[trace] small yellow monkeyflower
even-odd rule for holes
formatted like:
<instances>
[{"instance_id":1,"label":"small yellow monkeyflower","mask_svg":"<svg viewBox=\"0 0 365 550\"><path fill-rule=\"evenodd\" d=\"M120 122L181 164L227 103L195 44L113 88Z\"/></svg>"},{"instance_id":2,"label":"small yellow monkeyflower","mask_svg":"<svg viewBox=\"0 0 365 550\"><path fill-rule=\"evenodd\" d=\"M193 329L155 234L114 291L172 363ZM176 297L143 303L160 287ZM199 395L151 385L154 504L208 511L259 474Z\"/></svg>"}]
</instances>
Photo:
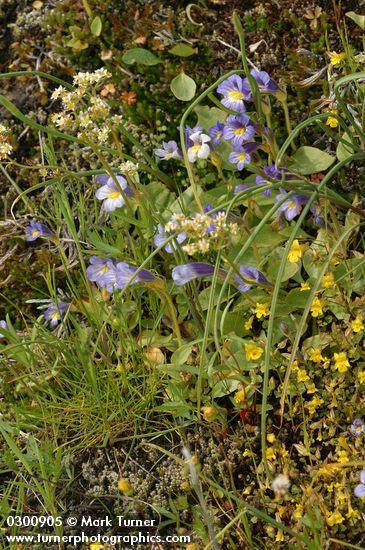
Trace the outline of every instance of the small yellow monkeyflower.
<instances>
[{"instance_id":1,"label":"small yellow monkeyflower","mask_svg":"<svg viewBox=\"0 0 365 550\"><path fill-rule=\"evenodd\" d=\"M343 373L347 371L350 366L350 364L347 358L347 356L345 352L342 352L338 353L334 353L334 359L335 363L334 365L334 369L341 373Z\"/></svg>"},{"instance_id":2,"label":"small yellow monkeyflower","mask_svg":"<svg viewBox=\"0 0 365 550\"><path fill-rule=\"evenodd\" d=\"M324 360L323 359L320 348L315 348L309 358L312 361L316 363L319 363Z\"/></svg>"},{"instance_id":3,"label":"small yellow monkeyflower","mask_svg":"<svg viewBox=\"0 0 365 550\"><path fill-rule=\"evenodd\" d=\"M348 513L346 515L347 518L352 518L361 519L361 516L358 510L354 510L351 506L350 504L349 506Z\"/></svg>"},{"instance_id":4,"label":"small yellow monkeyflower","mask_svg":"<svg viewBox=\"0 0 365 550\"><path fill-rule=\"evenodd\" d=\"M297 381L298 383L307 381L310 379L307 373L304 369L299 369L297 372Z\"/></svg>"},{"instance_id":5,"label":"small yellow monkeyflower","mask_svg":"<svg viewBox=\"0 0 365 550\"><path fill-rule=\"evenodd\" d=\"M272 447L270 447L266 449L266 459L269 460L275 460L276 458L276 453L274 448Z\"/></svg>"},{"instance_id":6,"label":"small yellow monkeyflower","mask_svg":"<svg viewBox=\"0 0 365 550\"><path fill-rule=\"evenodd\" d=\"M317 396L314 396L312 400L305 405L308 409L308 410L311 415L314 414L318 406L319 407L324 402L323 399Z\"/></svg>"},{"instance_id":7,"label":"small yellow monkeyflower","mask_svg":"<svg viewBox=\"0 0 365 550\"><path fill-rule=\"evenodd\" d=\"M308 282L306 281L307 282L302 282L301 285L300 291L304 291L312 289L311 288Z\"/></svg>"},{"instance_id":8,"label":"small yellow monkeyflower","mask_svg":"<svg viewBox=\"0 0 365 550\"><path fill-rule=\"evenodd\" d=\"M351 327L353 331L353 332L357 333L364 329L364 325L360 316L357 316L353 322L352 320Z\"/></svg>"},{"instance_id":9,"label":"small yellow monkeyflower","mask_svg":"<svg viewBox=\"0 0 365 550\"><path fill-rule=\"evenodd\" d=\"M254 311L255 314L258 319L270 315L270 312L269 305L267 304L256 303L256 307Z\"/></svg>"},{"instance_id":10,"label":"small yellow monkeyflower","mask_svg":"<svg viewBox=\"0 0 365 550\"><path fill-rule=\"evenodd\" d=\"M288 254L288 259L290 263L294 263L298 262L300 258L302 258L304 252L306 247L305 245L301 245L297 239L295 239L292 244Z\"/></svg>"},{"instance_id":11,"label":"small yellow monkeyflower","mask_svg":"<svg viewBox=\"0 0 365 550\"><path fill-rule=\"evenodd\" d=\"M315 297L313 300L311 308L311 313L313 317L318 317L318 316L323 314L323 304L318 297Z\"/></svg>"},{"instance_id":12,"label":"small yellow monkeyflower","mask_svg":"<svg viewBox=\"0 0 365 550\"><path fill-rule=\"evenodd\" d=\"M118 487L119 491L120 491L126 495L129 496L132 494L133 494L133 489L129 481L125 478L120 478L118 482Z\"/></svg>"},{"instance_id":13,"label":"small yellow monkeyflower","mask_svg":"<svg viewBox=\"0 0 365 550\"><path fill-rule=\"evenodd\" d=\"M343 464L349 461L349 458L347 453L345 450L341 450L340 452L339 450L337 461L341 464Z\"/></svg>"},{"instance_id":14,"label":"small yellow monkeyflower","mask_svg":"<svg viewBox=\"0 0 365 550\"><path fill-rule=\"evenodd\" d=\"M105 548L103 544L95 543L91 543L89 546L89 550L103 550Z\"/></svg>"},{"instance_id":15,"label":"small yellow monkeyflower","mask_svg":"<svg viewBox=\"0 0 365 550\"><path fill-rule=\"evenodd\" d=\"M295 510L293 514L293 519L297 521L299 521L303 516L303 505L301 504L297 504Z\"/></svg>"},{"instance_id":16,"label":"small yellow monkeyflower","mask_svg":"<svg viewBox=\"0 0 365 550\"><path fill-rule=\"evenodd\" d=\"M237 391L234 396L234 401L239 404L245 403L247 400L247 398L245 390L241 389L242 390Z\"/></svg>"},{"instance_id":17,"label":"small yellow monkeyflower","mask_svg":"<svg viewBox=\"0 0 365 550\"><path fill-rule=\"evenodd\" d=\"M253 344L245 344L245 346L246 356L248 360L255 360L259 359L262 355L264 351L263 349L256 345L252 343Z\"/></svg>"},{"instance_id":18,"label":"small yellow monkeyflower","mask_svg":"<svg viewBox=\"0 0 365 550\"><path fill-rule=\"evenodd\" d=\"M358 373L358 376L360 384L364 384L365 382L365 371L362 371Z\"/></svg>"},{"instance_id":19,"label":"small yellow monkeyflower","mask_svg":"<svg viewBox=\"0 0 365 550\"><path fill-rule=\"evenodd\" d=\"M293 372L298 370L299 368L299 364L298 360L294 360L292 366L292 370Z\"/></svg>"},{"instance_id":20,"label":"small yellow monkeyflower","mask_svg":"<svg viewBox=\"0 0 365 550\"><path fill-rule=\"evenodd\" d=\"M333 66L336 66L341 64L346 58L346 53L342 52L343 53L338 53L335 51L333 51L329 53L330 60L330 64Z\"/></svg>"},{"instance_id":21,"label":"small yellow monkeyflower","mask_svg":"<svg viewBox=\"0 0 365 550\"><path fill-rule=\"evenodd\" d=\"M345 519L340 512L336 512L326 518L327 524L330 526L332 526L336 524L341 524Z\"/></svg>"},{"instance_id":22,"label":"small yellow monkeyflower","mask_svg":"<svg viewBox=\"0 0 365 550\"><path fill-rule=\"evenodd\" d=\"M322 286L325 288L329 288L334 286L335 284L334 275L331 273L324 276L322 282Z\"/></svg>"},{"instance_id":23,"label":"small yellow monkeyflower","mask_svg":"<svg viewBox=\"0 0 365 550\"><path fill-rule=\"evenodd\" d=\"M252 457L256 455L251 451L252 450L247 449L242 453L243 458L244 457Z\"/></svg>"},{"instance_id":24,"label":"small yellow monkeyflower","mask_svg":"<svg viewBox=\"0 0 365 550\"><path fill-rule=\"evenodd\" d=\"M329 127L334 128L338 127L339 123L337 118L334 116L329 116L326 121L326 125L331 126Z\"/></svg>"},{"instance_id":25,"label":"small yellow monkeyflower","mask_svg":"<svg viewBox=\"0 0 365 550\"><path fill-rule=\"evenodd\" d=\"M245 331L246 330L250 330L252 327L254 317L252 315L244 324Z\"/></svg>"},{"instance_id":26,"label":"small yellow monkeyflower","mask_svg":"<svg viewBox=\"0 0 365 550\"><path fill-rule=\"evenodd\" d=\"M306 390L308 394L312 394L317 392L318 391L314 383L310 383L307 387L307 390Z\"/></svg>"},{"instance_id":27,"label":"small yellow monkeyflower","mask_svg":"<svg viewBox=\"0 0 365 550\"><path fill-rule=\"evenodd\" d=\"M276 438L275 434L271 433L268 433L266 437L268 442L270 443L274 443L276 439Z\"/></svg>"}]
</instances>

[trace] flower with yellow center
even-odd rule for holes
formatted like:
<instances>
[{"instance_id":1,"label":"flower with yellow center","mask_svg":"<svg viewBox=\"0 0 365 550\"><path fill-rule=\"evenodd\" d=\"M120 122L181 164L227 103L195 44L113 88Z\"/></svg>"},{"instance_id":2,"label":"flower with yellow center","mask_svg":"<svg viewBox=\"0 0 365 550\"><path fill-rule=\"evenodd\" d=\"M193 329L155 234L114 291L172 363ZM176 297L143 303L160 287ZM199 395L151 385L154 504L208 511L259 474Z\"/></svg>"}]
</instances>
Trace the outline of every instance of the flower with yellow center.
<instances>
[{"instance_id":1,"label":"flower with yellow center","mask_svg":"<svg viewBox=\"0 0 365 550\"><path fill-rule=\"evenodd\" d=\"M322 282L322 286L325 288L329 288L334 286L335 284L334 275L331 273L324 276Z\"/></svg>"},{"instance_id":2,"label":"flower with yellow center","mask_svg":"<svg viewBox=\"0 0 365 550\"><path fill-rule=\"evenodd\" d=\"M307 282L302 282L301 285L300 291L306 291L311 289L311 288L308 282L306 281Z\"/></svg>"},{"instance_id":3,"label":"flower with yellow center","mask_svg":"<svg viewBox=\"0 0 365 550\"><path fill-rule=\"evenodd\" d=\"M334 359L335 363L334 365L334 369L341 373L343 373L347 371L350 366L347 356L345 352L342 352L338 353L334 353Z\"/></svg>"},{"instance_id":4,"label":"flower with yellow center","mask_svg":"<svg viewBox=\"0 0 365 550\"><path fill-rule=\"evenodd\" d=\"M358 373L358 376L360 384L364 384L365 382L365 371L362 371Z\"/></svg>"},{"instance_id":5,"label":"flower with yellow center","mask_svg":"<svg viewBox=\"0 0 365 550\"><path fill-rule=\"evenodd\" d=\"M341 524L344 520L345 519L340 512L334 512L334 513L326 518L327 523L330 527L331 526L338 524Z\"/></svg>"},{"instance_id":6,"label":"flower with yellow center","mask_svg":"<svg viewBox=\"0 0 365 550\"><path fill-rule=\"evenodd\" d=\"M333 51L329 53L330 60L330 64L333 66L336 66L341 64L346 58L346 53L342 52L343 53L338 53L335 51Z\"/></svg>"},{"instance_id":7,"label":"flower with yellow center","mask_svg":"<svg viewBox=\"0 0 365 550\"><path fill-rule=\"evenodd\" d=\"M260 317L265 317L270 315L270 312L269 305L267 304L256 303L256 307L254 311L255 314L258 319L262 318Z\"/></svg>"},{"instance_id":8,"label":"flower with yellow center","mask_svg":"<svg viewBox=\"0 0 365 550\"><path fill-rule=\"evenodd\" d=\"M256 345L252 343L253 344L245 344L245 348L246 356L248 360L255 360L259 359L262 355L264 351L263 349Z\"/></svg>"},{"instance_id":9,"label":"flower with yellow center","mask_svg":"<svg viewBox=\"0 0 365 550\"><path fill-rule=\"evenodd\" d=\"M244 324L245 331L246 330L250 330L252 327L254 317L252 315Z\"/></svg>"},{"instance_id":10,"label":"flower with yellow center","mask_svg":"<svg viewBox=\"0 0 365 550\"><path fill-rule=\"evenodd\" d=\"M306 390L308 394L312 394L317 392L318 391L314 383L310 383L307 387L307 390Z\"/></svg>"},{"instance_id":11,"label":"flower with yellow center","mask_svg":"<svg viewBox=\"0 0 365 550\"><path fill-rule=\"evenodd\" d=\"M312 353L309 358L312 361L316 363L319 363L324 360L323 359L320 348L314 348Z\"/></svg>"},{"instance_id":12,"label":"flower with yellow center","mask_svg":"<svg viewBox=\"0 0 365 550\"><path fill-rule=\"evenodd\" d=\"M326 121L326 125L331 126L329 127L334 128L338 127L339 123L337 118L334 116L329 116Z\"/></svg>"},{"instance_id":13,"label":"flower with yellow center","mask_svg":"<svg viewBox=\"0 0 365 550\"><path fill-rule=\"evenodd\" d=\"M299 369L297 372L297 381L298 383L307 381L310 379L307 373L304 369Z\"/></svg>"},{"instance_id":14,"label":"flower with yellow center","mask_svg":"<svg viewBox=\"0 0 365 550\"><path fill-rule=\"evenodd\" d=\"M299 240L295 239L292 244L288 254L288 259L290 263L294 263L298 262L300 258L302 258L304 252L306 247L303 243L303 245L299 244Z\"/></svg>"},{"instance_id":15,"label":"flower with yellow center","mask_svg":"<svg viewBox=\"0 0 365 550\"><path fill-rule=\"evenodd\" d=\"M318 316L323 314L323 304L318 297L315 297L313 300L311 307L311 313L313 317L318 317Z\"/></svg>"},{"instance_id":16,"label":"flower with yellow center","mask_svg":"<svg viewBox=\"0 0 365 550\"><path fill-rule=\"evenodd\" d=\"M305 405L308 409L308 410L311 415L314 414L317 408L318 407L322 404L324 403L323 399L317 396L314 396L312 400Z\"/></svg>"},{"instance_id":17,"label":"flower with yellow center","mask_svg":"<svg viewBox=\"0 0 365 550\"><path fill-rule=\"evenodd\" d=\"M126 495L129 496L133 494L133 489L129 481L125 478L120 478L118 482L118 487L119 491L120 491Z\"/></svg>"},{"instance_id":18,"label":"flower with yellow center","mask_svg":"<svg viewBox=\"0 0 365 550\"><path fill-rule=\"evenodd\" d=\"M364 325L361 318L358 315L353 322L352 320L351 327L353 331L353 332L357 333L364 329Z\"/></svg>"}]
</instances>

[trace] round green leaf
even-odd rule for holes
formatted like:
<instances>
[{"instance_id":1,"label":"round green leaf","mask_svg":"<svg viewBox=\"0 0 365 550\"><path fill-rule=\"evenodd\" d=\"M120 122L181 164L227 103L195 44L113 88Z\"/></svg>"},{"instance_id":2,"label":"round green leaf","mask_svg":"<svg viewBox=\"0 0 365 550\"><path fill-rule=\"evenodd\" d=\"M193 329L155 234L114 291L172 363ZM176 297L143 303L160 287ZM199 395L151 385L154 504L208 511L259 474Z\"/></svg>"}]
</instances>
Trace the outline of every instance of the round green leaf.
<instances>
[{"instance_id":1,"label":"round green leaf","mask_svg":"<svg viewBox=\"0 0 365 550\"><path fill-rule=\"evenodd\" d=\"M91 23L90 28L92 34L97 37L100 36L102 29L102 22L100 17L98 16L96 16Z\"/></svg>"},{"instance_id":2,"label":"round green leaf","mask_svg":"<svg viewBox=\"0 0 365 550\"><path fill-rule=\"evenodd\" d=\"M162 62L162 61L151 52L145 49L141 48L132 48L134 49L127 50L122 57L122 61L127 64L138 63L144 65L152 66Z\"/></svg>"},{"instance_id":3,"label":"round green leaf","mask_svg":"<svg viewBox=\"0 0 365 550\"><path fill-rule=\"evenodd\" d=\"M176 45L172 47L169 51L171 54L182 57L188 57L197 53L197 50L186 44L176 44Z\"/></svg>"},{"instance_id":4,"label":"round green leaf","mask_svg":"<svg viewBox=\"0 0 365 550\"><path fill-rule=\"evenodd\" d=\"M335 162L335 157L317 148L306 146L301 146L296 152L293 157L293 162L289 168L303 175L307 175L324 171Z\"/></svg>"},{"instance_id":5,"label":"round green leaf","mask_svg":"<svg viewBox=\"0 0 365 550\"><path fill-rule=\"evenodd\" d=\"M170 89L177 98L182 101L190 101L194 97L196 90L196 84L194 80L183 72L182 72L173 79L170 85Z\"/></svg>"}]
</instances>

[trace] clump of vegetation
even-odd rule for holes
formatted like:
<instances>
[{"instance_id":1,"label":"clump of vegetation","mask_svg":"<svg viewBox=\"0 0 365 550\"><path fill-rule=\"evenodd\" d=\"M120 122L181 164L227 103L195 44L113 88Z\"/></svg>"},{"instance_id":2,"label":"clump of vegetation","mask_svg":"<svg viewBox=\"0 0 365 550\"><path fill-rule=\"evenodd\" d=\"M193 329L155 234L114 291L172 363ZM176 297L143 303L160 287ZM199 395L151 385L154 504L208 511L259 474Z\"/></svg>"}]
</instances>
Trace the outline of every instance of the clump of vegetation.
<instances>
[{"instance_id":1,"label":"clump of vegetation","mask_svg":"<svg viewBox=\"0 0 365 550\"><path fill-rule=\"evenodd\" d=\"M350 196L339 186L347 168L360 171L365 159L363 52L357 52L342 34L343 51L329 50L325 66L299 84L304 88L321 81L325 94L306 120L294 120L285 84L248 60L244 29L236 11L232 22L239 38L242 66L202 84L183 59L199 54L184 38L167 48L147 49L141 37L119 57L104 53L111 48L110 15L83 1L88 23L70 27L73 37L64 44L76 54L91 49L98 54L89 70L75 73L71 82L39 71L26 71L26 76L49 81L53 106L43 123L23 114L8 98L0 95L0 104L27 128L38 131L38 158L32 162L32 186L21 190L11 171L28 169L14 159L15 142L9 125L0 125L1 169L16 193L14 222L4 221L10 242L29 253L25 279L31 270L38 276L18 311L5 291L0 338L4 399L0 429L3 439L2 471L7 483L1 506L5 518L25 510L57 517L88 510L96 498L114 519L127 508L130 518L154 517L154 529L165 548L172 533L185 548L259 548L270 545L298 548L357 547L363 533L365 482L363 395L365 384L364 355L364 206L357 194ZM116 98L116 66L138 67L138 77L164 83L162 89L125 89L121 107ZM95 545L90 530L90 548L118 544L114 531L105 526L103 544ZM319 9L304 14L312 31L325 24ZM162 98L168 88L174 106L165 111ZM160 111L142 109L153 94ZM351 11L348 16L364 31L363 17ZM57 535L71 532L62 521L53 528ZM19 534L19 525L4 522L8 534ZM166 62L168 54L182 59L179 68ZM72 490L80 482L84 498L74 498ZM132 539L119 539L126 549Z\"/></svg>"}]
</instances>

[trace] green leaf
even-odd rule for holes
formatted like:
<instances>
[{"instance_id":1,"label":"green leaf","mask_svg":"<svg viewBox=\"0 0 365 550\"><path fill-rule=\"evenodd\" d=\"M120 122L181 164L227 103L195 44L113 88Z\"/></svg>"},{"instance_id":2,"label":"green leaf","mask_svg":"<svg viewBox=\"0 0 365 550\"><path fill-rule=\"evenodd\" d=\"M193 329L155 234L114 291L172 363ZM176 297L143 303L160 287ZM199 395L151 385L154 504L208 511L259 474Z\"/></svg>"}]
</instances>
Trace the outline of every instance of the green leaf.
<instances>
[{"instance_id":1,"label":"green leaf","mask_svg":"<svg viewBox=\"0 0 365 550\"><path fill-rule=\"evenodd\" d=\"M196 92L196 84L194 80L183 72L182 72L171 81L170 88L173 93L179 100L184 101L190 101L194 96Z\"/></svg>"},{"instance_id":2,"label":"green leaf","mask_svg":"<svg viewBox=\"0 0 365 550\"><path fill-rule=\"evenodd\" d=\"M349 157L354 154L354 150L350 147L341 142L339 142L336 149L336 155L339 161L343 161L347 159ZM343 139L347 141L351 141L347 133L344 133L342 136Z\"/></svg>"},{"instance_id":3,"label":"green leaf","mask_svg":"<svg viewBox=\"0 0 365 550\"><path fill-rule=\"evenodd\" d=\"M307 175L324 171L335 162L335 157L317 148L306 146L301 146L296 152L293 157L293 162L289 168L303 175Z\"/></svg>"},{"instance_id":4,"label":"green leaf","mask_svg":"<svg viewBox=\"0 0 365 550\"><path fill-rule=\"evenodd\" d=\"M89 46L88 42L84 41L84 42L79 39L80 38L73 37L68 41L66 45L69 47L70 47L75 51L81 51L88 48Z\"/></svg>"},{"instance_id":5,"label":"green leaf","mask_svg":"<svg viewBox=\"0 0 365 550\"><path fill-rule=\"evenodd\" d=\"M194 109L194 112L198 115L197 126L201 126L205 128L208 128L214 125L218 122L224 123L226 119L227 115L224 111L216 107L209 107L205 105L197 105Z\"/></svg>"},{"instance_id":6,"label":"green leaf","mask_svg":"<svg viewBox=\"0 0 365 550\"><path fill-rule=\"evenodd\" d=\"M127 64L139 63L143 65L152 66L162 62L163 61L154 55L154 54L147 50L142 48L133 48L128 50L123 54L122 61Z\"/></svg>"},{"instance_id":7,"label":"green leaf","mask_svg":"<svg viewBox=\"0 0 365 550\"><path fill-rule=\"evenodd\" d=\"M345 15L351 19L364 31L365 31L365 17L364 15L360 15L352 11L351 12L347 12Z\"/></svg>"},{"instance_id":8,"label":"green leaf","mask_svg":"<svg viewBox=\"0 0 365 550\"><path fill-rule=\"evenodd\" d=\"M169 52L170 53L177 56L184 57L188 57L197 53L197 50L186 44L177 44L170 49Z\"/></svg>"},{"instance_id":9,"label":"green leaf","mask_svg":"<svg viewBox=\"0 0 365 550\"><path fill-rule=\"evenodd\" d=\"M96 16L91 23L90 28L92 34L97 37L100 36L102 29L102 22L100 17L98 16Z\"/></svg>"}]
</instances>

